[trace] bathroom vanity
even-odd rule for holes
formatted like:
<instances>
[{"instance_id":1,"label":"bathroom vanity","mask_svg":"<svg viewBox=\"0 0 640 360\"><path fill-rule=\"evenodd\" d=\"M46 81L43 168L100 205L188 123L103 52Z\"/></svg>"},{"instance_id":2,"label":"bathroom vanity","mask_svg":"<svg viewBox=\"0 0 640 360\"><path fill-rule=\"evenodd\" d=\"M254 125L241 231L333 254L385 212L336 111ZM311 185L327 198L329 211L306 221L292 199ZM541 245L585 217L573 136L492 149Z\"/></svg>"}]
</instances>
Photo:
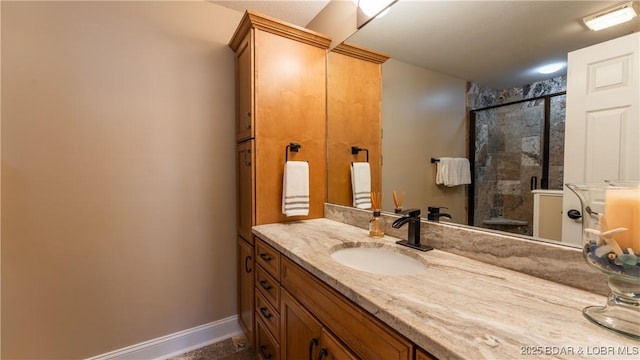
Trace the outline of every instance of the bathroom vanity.
<instances>
[{"instance_id":1,"label":"bathroom vanity","mask_svg":"<svg viewBox=\"0 0 640 360\"><path fill-rule=\"evenodd\" d=\"M279 359L308 358L310 350L315 360L323 349L341 359L462 359L535 357L560 358L600 358L637 359L640 342L607 331L591 323L581 315L584 306L605 303L603 296L442 251L421 252L395 245L397 238L388 236L378 239L369 238L366 230L327 219L316 219L289 223L263 225L252 228L255 235L257 351L262 358ZM357 270L341 264L330 256L339 249L359 246L384 247L386 251L398 252L426 264L426 271L413 275L387 275Z\"/></svg>"}]
</instances>

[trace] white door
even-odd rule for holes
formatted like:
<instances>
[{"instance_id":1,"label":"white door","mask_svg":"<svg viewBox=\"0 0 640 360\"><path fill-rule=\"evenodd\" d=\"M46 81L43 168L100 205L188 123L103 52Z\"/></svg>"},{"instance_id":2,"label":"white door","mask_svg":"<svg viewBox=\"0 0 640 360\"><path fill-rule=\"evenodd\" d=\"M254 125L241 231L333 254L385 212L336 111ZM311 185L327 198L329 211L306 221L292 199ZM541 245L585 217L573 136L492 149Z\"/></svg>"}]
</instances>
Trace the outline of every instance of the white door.
<instances>
[{"instance_id":1,"label":"white door","mask_svg":"<svg viewBox=\"0 0 640 360\"><path fill-rule=\"evenodd\" d=\"M576 183L601 182L605 180L640 180L640 33L635 33L573 52L568 54L568 70L566 108L564 174L564 183ZM581 245L581 220L569 219L568 212L572 209L581 210L578 198L565 185L563 201L563 242Z\"/></svg>"}]
</instances>

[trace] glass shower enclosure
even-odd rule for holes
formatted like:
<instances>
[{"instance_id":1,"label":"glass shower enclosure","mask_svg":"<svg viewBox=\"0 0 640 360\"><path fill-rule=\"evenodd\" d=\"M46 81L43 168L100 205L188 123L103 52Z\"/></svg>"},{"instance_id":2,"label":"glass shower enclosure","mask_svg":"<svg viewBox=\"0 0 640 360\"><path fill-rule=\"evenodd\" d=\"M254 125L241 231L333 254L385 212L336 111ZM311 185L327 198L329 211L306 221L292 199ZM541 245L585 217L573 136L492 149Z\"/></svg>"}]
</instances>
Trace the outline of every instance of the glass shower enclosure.
<instances>
[{"instance_id":1,"label":"glass shower enclosure","mask_svg":"<svg viewBox=\"0 0 640 360\"><path fill-rule=\"evenodd\" d=\"M504 231L524 235L533 235L533 189L551 189L562 190L563 180L565 100L565 92L552 94L478 109L470 110L470 162L473 181L469 189L469 224L474 226Z\"/></svg>"}]
</instances>

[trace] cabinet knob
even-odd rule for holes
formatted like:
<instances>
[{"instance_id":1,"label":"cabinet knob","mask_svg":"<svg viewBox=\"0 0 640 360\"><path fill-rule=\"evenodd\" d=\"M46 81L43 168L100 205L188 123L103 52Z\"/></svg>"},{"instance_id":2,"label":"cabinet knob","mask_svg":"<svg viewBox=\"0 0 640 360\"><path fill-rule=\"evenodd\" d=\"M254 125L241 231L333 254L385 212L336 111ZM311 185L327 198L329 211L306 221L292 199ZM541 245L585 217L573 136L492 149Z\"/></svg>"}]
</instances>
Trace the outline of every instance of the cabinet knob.
<instances>
[{"instance_id":1,"label":"cabinet knob","mask_svg":"<svg viewBox=\"0 0 640 360\"><path fill-rule=\"evenodd\" d=\"M268 319L272 317L272 313L271 315L266 307L261 307L260 310L261 314L267 319Z\"/></svg>"},{"instance_id":2,"label":"cabinet knob","mask_svg":"<svg viewBox=\"0 0 640 360\"><path fill-rule=\"evenodd\" d=\"M267 345L261 345L260 348L260 352L263 358L266 359L270 359L272 356L272 354L267 352Z\"/></svg>"},{"instance_id":3,"label":"cabinet knob","mask_svg":"<svg viewBox=\"0 0 640 360\"><path fill-rule=\"evenodd\" d=\"M266 253L262 253L259 255L263 260L268 262L272 260L272 258Z\"/></svg>"},{"instance_id":4,"label":"cabinet knob","mask_svg":"<svg viewBox=\"0 0 640 360\"><path fill-rule=\"evenodd\" d=\"M261 280L259 283L261 286L263 288L268 291L268 290L272 289L272 286L265 280Z\"/></svg>"}]
</instances>

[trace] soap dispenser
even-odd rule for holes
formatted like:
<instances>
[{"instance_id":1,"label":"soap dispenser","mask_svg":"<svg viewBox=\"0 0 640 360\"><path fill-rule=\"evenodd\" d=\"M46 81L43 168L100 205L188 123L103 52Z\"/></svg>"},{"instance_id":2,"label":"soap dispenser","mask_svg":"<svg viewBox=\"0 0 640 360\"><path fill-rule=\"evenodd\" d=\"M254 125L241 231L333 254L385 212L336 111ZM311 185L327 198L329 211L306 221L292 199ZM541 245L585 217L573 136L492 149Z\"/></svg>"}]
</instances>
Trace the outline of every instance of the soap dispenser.
<instances>
[{"instance_id":1,"label":"soap dispenser","mask_svg":"<svg viewBox=\"0 0 640 360\"><path fill-rule=\"evenodd\" d=\"M380 217L381 213L382 197L380 192L371 192L371 203L373 207L373 215L369 223L369 237L384 237L384 232L381 219Z\"/></svg>"},{"instance_id":2,"label":"soap dispenser","mask_svg":"<svg viewBox=\"0 0 640 360\"><path fill-rule=\"evenodd\" d=\"M372 237L382 237L384 236L384 232L381 219L380 216L381 215L380 210L376 209L373 210L373 215L369 223L369 236Z\"/></svg>"}]
</instances>

